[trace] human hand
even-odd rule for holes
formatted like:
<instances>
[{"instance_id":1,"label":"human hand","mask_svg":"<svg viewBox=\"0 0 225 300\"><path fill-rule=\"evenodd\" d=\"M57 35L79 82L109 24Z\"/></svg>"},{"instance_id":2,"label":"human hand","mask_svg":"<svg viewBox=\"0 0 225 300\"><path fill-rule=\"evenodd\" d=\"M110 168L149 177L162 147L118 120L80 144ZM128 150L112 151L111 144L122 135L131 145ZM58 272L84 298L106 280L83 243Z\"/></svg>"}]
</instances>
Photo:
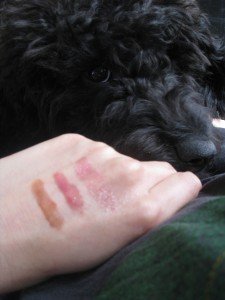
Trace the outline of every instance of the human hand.
<instances>
[{"instance_id":1,"label":"human hand","mask_svg":"<svg viewBox=\"0 0 225 300\"><path fill-rule=\"evenodd\" d=\"M177 173L169 164L162 162L140 162L120 154L105 144L94 142L81 136L69 134L48 141L1 160L0 162L2 206L0 210L0 217L3 221L0 229L1 245L0 249L2 277L0 281L0 291L6 291L23 287L57 274L82 271L98 265L128 243L164 221L197 195L201 187L200 182L196 176L191 173Z\"/></svg>"}]
</instances>

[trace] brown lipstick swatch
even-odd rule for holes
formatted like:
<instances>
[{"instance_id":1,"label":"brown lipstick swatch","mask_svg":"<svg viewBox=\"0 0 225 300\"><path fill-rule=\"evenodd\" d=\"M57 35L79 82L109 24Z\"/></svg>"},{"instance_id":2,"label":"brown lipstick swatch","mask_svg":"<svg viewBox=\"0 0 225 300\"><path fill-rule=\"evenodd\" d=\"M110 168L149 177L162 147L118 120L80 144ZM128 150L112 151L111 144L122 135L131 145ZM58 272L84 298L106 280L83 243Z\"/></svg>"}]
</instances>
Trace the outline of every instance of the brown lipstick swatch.
<instances>
[{"instance_id":1,"label":"brown lipstick swatch","mask_svg":"<svg viewBox=\"0 0 225 300\"><path fill-rule=\"evenodd\" d=\"M51 226L57 229L61 228L64 222L62 217L59 213L58 210L57 205L50 197L46 191L44 187L44 184L42 180L38 179L32 183L32 190L36 198L38 204L40 208L46 219L50 225Z\"/></svg>"}]
</instances>

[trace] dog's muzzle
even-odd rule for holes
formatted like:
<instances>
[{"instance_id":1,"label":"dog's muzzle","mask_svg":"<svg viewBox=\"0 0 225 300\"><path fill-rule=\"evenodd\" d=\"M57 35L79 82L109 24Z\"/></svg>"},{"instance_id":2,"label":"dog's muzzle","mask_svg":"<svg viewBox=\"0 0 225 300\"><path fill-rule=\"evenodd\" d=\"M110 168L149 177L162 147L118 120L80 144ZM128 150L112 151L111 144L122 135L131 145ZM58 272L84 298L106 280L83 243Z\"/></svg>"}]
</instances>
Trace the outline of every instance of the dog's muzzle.
<instances>
[{"instance_id":1,"label":"dog's muzzle","mask_svg":"<svg viewBox=\"0 0 225 300\"><path fill-rule=\"evenodd\" d=\"M215 145L212 141L208 140L204 140L200 138L191 137L191 138L185 140L181 142L176 145L177 154L181 161L193 164L198 164L198 166L201 162L203 163L211 160L216 156L217 152L216 146Z\"/></svg>"},{"instance_id":2,"label":"dog's muzzle","mask_svg":"<svg viewBox=\"0 0 225 300\"><path fill-rule=\"evenodd\" d=\"M208 139L200 137L190 137L176 144L175 148L178 156L181 161L190 165L195 169L201 170L207 166L216 173L220 173L225 172L225 128L217 128L216 130L219 141L218 141L217 145L212 141Z\"/></svg>"}]
</instances>

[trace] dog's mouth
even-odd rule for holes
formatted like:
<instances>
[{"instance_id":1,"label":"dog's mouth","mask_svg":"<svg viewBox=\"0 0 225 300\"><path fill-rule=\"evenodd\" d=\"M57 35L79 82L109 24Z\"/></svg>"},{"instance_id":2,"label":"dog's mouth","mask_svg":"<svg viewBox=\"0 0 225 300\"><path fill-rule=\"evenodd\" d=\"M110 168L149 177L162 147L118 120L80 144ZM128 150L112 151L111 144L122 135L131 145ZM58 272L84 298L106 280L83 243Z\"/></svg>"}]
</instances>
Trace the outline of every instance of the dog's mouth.
<instances>
[{"instance_id":1,"label":"dog's mouth","mask_svg":"<svg viewBox=\"0 0 225 300\"><path fill-rule=\"evenodd\" d=\"M219 139L220 144L219 145L219 149L217 153L212 161L211 166L211 174L217 174L224 173L225 171L225 120L217 120L213 122L213 125L218 128L216 128Z\"/></svg>"},{"instance_id":2,"label":"dog's mouth","mask_svg":"<svg viewBox=\"0 0 225 300\"><path fill-rule=\"evenodd\" d=\"M187 163L188 167L189 170L195 172L200 172L206 169L211 163L212 166L212 164L209 159L205 159L201 158L203 159L195 159Z\"/></svg>"}]
</instances>

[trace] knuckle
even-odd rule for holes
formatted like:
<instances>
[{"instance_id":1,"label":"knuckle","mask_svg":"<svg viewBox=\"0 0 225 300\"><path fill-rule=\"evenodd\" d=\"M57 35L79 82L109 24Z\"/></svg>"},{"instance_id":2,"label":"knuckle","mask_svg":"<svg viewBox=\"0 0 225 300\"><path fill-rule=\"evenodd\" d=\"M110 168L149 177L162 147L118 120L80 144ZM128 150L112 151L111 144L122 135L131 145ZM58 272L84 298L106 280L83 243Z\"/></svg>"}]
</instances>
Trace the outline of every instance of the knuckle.
<instances>
[{"instance_id":1,"label":"knuckle","mask_svg":"<svg viewBox=\"0 0 225 300\"><path fill-rule=\"evenodd\" d=\"M76 143L82 140L87 140L87 138L81 135L77 134L69 133L65 133L67 134L64 134L60 136L59 137L59 141L64 143L67 144L71 144Z\"/></svg>"},{"instance_id":2,"label":"knuckle","mask_svg":"<svg viewBox=\"0 0 225 300\"><path fill-rule=\"evenodd\" d=\"M127 180L134 185L138 184L137 183L142 181L144 176L146 175L146 171L145 168L143 168L140 162L133 160L132 161L128 159L129 160L122 160L120 164L121 174Z\"/></svg>"},{"instance_id":3,"label":"knuckle","mask_svg":"<svg viewBox=\"0 0 225 300\"><path fill-rule=\"evenodd\" d=\"M162 162L163 165L162 166L169 171L174 172L176 171L172 165L170 163L166 162Z\"/></svg>"},{"instance_id":4,"label":"knuckle","mask_svg":"<svg viewBox=\"0 0 225 300\"><path fill-rule=\"evenodd\" d=\"M126 167L126 171L129 173L133 173L131 174L141 171L142 169L144 170L144 168L142 168L141 164L140 162L133 159L126 159L128 160L123 160L124 166L125 169Z\"/></svg>"},{"instance_id":5,"label":"knuckle","mask_svg":"<svg viewBox=\"0 0 225 300\"><path fill-rule=\"evenodd\" d=\"M145 226L147 230L154 227L159 224L162 219L163 215L163 211L162 207L155 202L156 201L152 202L149 201L148 203L142 203L139 208L139 216L142 222L143 222L143 226Z\"/></svg>"},{"instance_id":6,"label":"knuckle","mask_svg":"<svg viewBox=\"0 0 225 300\"><path fill-rule=\"evenodd\" d=\"M137 183L140 179L138 178L143 178L143 173L141 170L141 164L137 161L136 161L131 158L122 156L119 156L115 155L117 156L112 156L108 162L108 166L111 170L112 174L116 174L119 179L125 183L130 183L128 184L136 185ZM143 171L145 171L144 168Z\"/></svg>"},{"instance_id":7,"label":"knuckle","mask_svg":"<svg viewBox=\"0 0 225 300\"><path fill-rule=\"evenodd\" d=\"M94 153L98 152L102 154L108 154L115 153L115 150L113 148L102 142L94 142L94 145L92 153Z\"/></svg>"},{"instance_id":8,"label":"knuckle","mask_svg":"<svg viewBox=\"0 0 225 300\"><path fill-rule=\"evenodd\" d=\"M95 143L95 147L98 148L104 148L108 147L104 142L98 141L93 142Z\"/></svg>"},{"instance_id":9,"label":"knuckle","mask_svg":"<svg viewBox=\"0 0 225 300\"><path fill-rule=\"evenodd\" d=\"M121 156L123 155L119 155L117 156L112 158L111 160L115 165L119 165L123 171L127 172L127 170L131 170L129 171L135 170L140 168L140 163L137 161L129 157Z\"/></svg>"}]
</instances>

